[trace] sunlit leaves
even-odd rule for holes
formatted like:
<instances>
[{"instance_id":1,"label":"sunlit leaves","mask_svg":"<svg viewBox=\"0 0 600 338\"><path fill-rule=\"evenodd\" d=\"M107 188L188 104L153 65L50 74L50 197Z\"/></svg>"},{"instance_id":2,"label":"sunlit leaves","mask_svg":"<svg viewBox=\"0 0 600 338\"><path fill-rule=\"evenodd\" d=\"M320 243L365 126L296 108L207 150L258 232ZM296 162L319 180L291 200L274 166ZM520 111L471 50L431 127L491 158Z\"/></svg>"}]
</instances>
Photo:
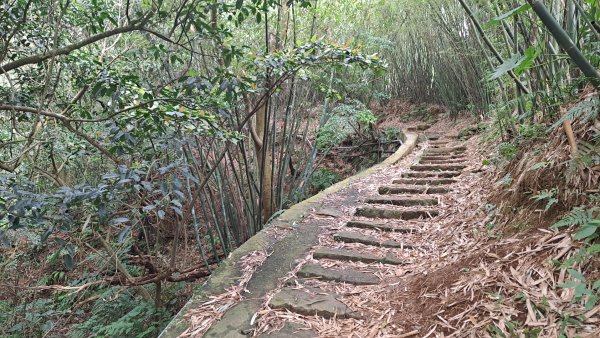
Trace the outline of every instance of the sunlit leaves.
<instances>
[{"instance_id":1,"label":"sunlit leaves","mask_svg":"<svg viewBox=\"0 0 600 338\"><path fill-rule=\"evenodd\" d=\"M490 80L495 80L508 73L512 71L518 75L531 68L532 65L539 54L540 53L538 49L534 47L530 47L525 51L524 55L515 54L496 69L490 78Z\"/></svg>"}]
</instances>

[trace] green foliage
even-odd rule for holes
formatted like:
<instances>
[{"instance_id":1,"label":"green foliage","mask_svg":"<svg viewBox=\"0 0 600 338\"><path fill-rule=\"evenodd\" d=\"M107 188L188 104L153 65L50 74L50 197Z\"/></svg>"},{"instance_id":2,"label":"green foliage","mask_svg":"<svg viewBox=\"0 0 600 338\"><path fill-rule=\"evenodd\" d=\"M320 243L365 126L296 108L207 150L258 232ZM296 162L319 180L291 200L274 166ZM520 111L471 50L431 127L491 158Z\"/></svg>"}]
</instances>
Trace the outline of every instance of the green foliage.
<instances>
[{"instance_id":1,"label":"green foliage","mask_svg":"<svg viewBox=\"0 0 600 338\"><path fill-rule=\"evenodd\" d=\"M371 128L377 121L377 117L369 110L360 110L356 115L356 121L361 125L367 128Z\"/></svg>"},{"instance_id":2,"label":"green foliage","mask_svg":"<svg viewBox=\"0 0 600 338\"><path fill-rule=\"evenodd\" d=\"M584 122L591 121L597 118L598 116L600 105L600 100L597 96L593 96L586 99L576 105L567 111L567 113L565 114L552 125L549 129L552 130L562 125L565 121L569 120L571 121L575 120L580 119Z\"/></svg>"},{"instance_id":3,"label":"green foliage","mask_svg":"<svg viewBox=\"0 0 600 338\"><path fill-rule=\"evenodd\" d=\"M590 283L586 279L582 273L574 269L566 269L570 276L574 279L573 280L559 285L559 287L564 288L569 288L574 290L574 294L571 302L579 302L584 301L585 307L587 311L591 310L597 303L598 299L600 296L600 280L595 281Z\"/></svg>"},{"instance_id":4,"label":"green foliage","mask_svg":"<svg viewBox=\"0 0 600 338\"><path fill-rule=\"evenodd\" d=\"M461 129L458 136L460 140L466 140L478 133L482 133L483 132L487 129L487 125L484 123L478 123L477 125L473 126L468 126Z\"/></svg>"},{"instance_id":5,"label":"green foliage","mask_svg":"<svg viewBox=\"0 0 600 338\"><path fill-rule=\"evenodd\" d=\"M558 193L558 189L554 188L551 189L542 191L536 195L530 198L536 201L546 201L544 211L548 211L552 206L559 202L559 200L556 196Z\"/></svg>"},{"instance_id":6,"label":"green foliage","mask_svg":"<svg viewBox=\"0 0 600 338\"><path fill-rule=\"evenodd\" d=\"M319 131L317 137L317 147L321 150L325 150L340 144L350 136L355 134L360 128L369 129L376 123L377 118L364 104L359 101L351 101L351 102L338 105L331 111L331 116Z\"/></svg>"},{"instance_id":7,"label":"green foliage","mask_svg":"<svg viewBox=\"0 0 600 338\"><path fill-rule=\"evenodd\" d=\"M313 188L316 192L323 190L327 188L341 180L341 177L336 173L332 171L325 169L316 169L311 176L311 184Z\"/></svg>"},{"instance_id":8,"label":"green foliage","mask_svg":"<svg viewBox=\"0 0 600 338\"><path fill-rule=\"evenodd\" d=\"M168 322L171 316L169 312L163 309L157 309L151 304L137 300L131 295L129 291L117 290L113 288L103 293L101 299L96 301L91 312L91 316L83 323L75 326L69 337L75 338L84 337L134 337L138 338L149 337L156 337Z\"/></svg>"},{"instance_id":9,"label":"green foliage","mask_svg":"<svg viewBox=\"0 0 600 338\"><path fill-rule=\"evenodd\" d=\"M518 146L512 143L503 142L498 145L498 150L501 156L505 159L510 161L511 160L515 158L519 151Z\"/></svg>"},{"instance_id":10,"label":"green foliage","mask_svg":"<svg viewBox=\"0 0 600 338\"><path fill-rule=\"evenodd\" d=\"M518 75L521 74L530 68L540 53L537 47L530 47L525 51L524 55L515 54L496 69L490 78L490 80L495 80L508 73L511 71Z\"/></svg>"},{"instance_id":11,"label":"green foliage","mask_svg":"<svg viewBox=\"0 0 600 338\"><path fill-rule=\"evenodd\" d=\"M539 124L520 124L518 127L518 133L520 137L531 140L532 139L539 139L544 137L546 133L545 128L545 127Z\"/></svg>"},{"instance_id":12,"label":"green foliage","mask_svg":"<svg viewBox=\"0 0 600 338\"><path fill-rule=\"evenodd\" d=\"M398 140L405 141L406 137L406 136L399 128L395 127L387 127L383 132L384 137L383 140L386 141L394 141Z\"/></svg>"}]
</instances>

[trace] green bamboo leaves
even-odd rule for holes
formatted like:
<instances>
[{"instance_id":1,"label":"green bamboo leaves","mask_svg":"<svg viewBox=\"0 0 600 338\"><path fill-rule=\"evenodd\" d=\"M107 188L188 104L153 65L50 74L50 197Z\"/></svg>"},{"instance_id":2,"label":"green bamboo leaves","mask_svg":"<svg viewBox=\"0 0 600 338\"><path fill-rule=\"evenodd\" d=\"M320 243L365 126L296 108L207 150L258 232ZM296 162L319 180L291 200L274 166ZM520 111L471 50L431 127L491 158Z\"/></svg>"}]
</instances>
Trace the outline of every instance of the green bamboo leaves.
<instances>
[{"instance_id":1,"label":"green bamboo leaves","mask_svg":"<svg viewBox=\"0 0 600 338\"><path fill-rule=\"evenodd\" d=\"M521 74L532 67L536 58L540 54L540 50L535 47L529 47L523 55L515 54L509 59L507 60L496 69L490 78L490 80L495 80L506 74L512 71L517 75Z\"/></svg>"}]
</instances>

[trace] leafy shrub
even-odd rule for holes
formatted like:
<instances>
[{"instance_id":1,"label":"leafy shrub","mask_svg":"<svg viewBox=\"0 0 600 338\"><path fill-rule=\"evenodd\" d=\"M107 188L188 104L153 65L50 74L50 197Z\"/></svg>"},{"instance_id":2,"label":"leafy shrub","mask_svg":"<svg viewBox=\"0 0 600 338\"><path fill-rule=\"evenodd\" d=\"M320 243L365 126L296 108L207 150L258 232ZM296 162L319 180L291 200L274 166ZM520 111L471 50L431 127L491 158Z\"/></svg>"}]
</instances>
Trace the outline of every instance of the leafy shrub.
<instances>
[{"instance_id":1,"label":"leafy shrub","mask_svg":"<svg viewBox=\"0 0 600 338\"><path fill-rule=\"evenodd\" d=\"M156 337L169 321L171 314L167 311L163 309L157 309L154 305L135 298L127 291L111 288L94 304L91 317L83 323L75 326L70 336L74 338L94 336L95 337L134 337L138 338L149 337Z\"/></svg>"},{"instance_id":2,"label":"leafy shrub","mask_svg":"<svg viewBox=\"0 0 600 338\"><path fill-rule=\"evenodd\" d=\"M334 172L326 169L318 169L313 172L311 179L311 185L315 191L319 191L323 190L340 181L341 177Z\"/></svg>"},{"instance_id":3,"label":"leafy shrub","mask_svg":"<svg viewBox=\"0 0 600 338\"><path fill-rule=\"evenodd\" d=\"M377 121L377 117L369 110L360 110L356 115L356 119L359 124L366 127L370 127L376 123Z\"/></svg>"},{"instance_id":4,"label":"leafy shrub","mask_svg":"<svg viewBox=\"0 0 600 338\"><path fill-rule=\"evenodd\" d=\"M341 143L354 133L357 128L353 126L369 128L377 122L377 117L364 104L359 101L354 100L348 103L339 105L332 110L332 115L323 127L319 131L317 137L317 147L322 150L335 146Z\"/></svg>"},{"instance_id":5,"label":"leafy shrub","mask_svg":"<svg viewBox=\"0 0 600 338\"><path fill-rule=\"evenodd\" d=\"M544 136L546 132L544 127L542 125L536 124L523 124L518 126L518 132L520 136L526 139L536 139L540 138Z\"/></svg>"},{"instance_id":6,"label":"leafy shrub","mask_svg":"<svg viewBox=\"0 0 600 338\"><path fill-rule=\"evenodd\" d=\"M500 155L506 159L507 160L511 160L515 158L518 152L518 148L516 144L504 142L499 144L498 148Z\"/></svg>"}]
</instances>

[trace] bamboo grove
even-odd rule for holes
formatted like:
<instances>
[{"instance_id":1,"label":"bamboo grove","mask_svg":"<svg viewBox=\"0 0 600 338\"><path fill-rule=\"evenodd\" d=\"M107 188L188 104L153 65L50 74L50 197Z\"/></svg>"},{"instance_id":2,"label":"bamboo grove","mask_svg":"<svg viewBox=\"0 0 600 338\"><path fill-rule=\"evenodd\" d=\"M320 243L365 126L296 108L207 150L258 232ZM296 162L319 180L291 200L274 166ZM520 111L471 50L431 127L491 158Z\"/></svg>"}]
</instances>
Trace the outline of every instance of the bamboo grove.
<instances>
[{"instance_id":1,"label":"bamboo grove","mask_svg":"<svg viewBox=\"0 0 600 338\"><path fill-rule=\"evenodd\" d=\"M556 105L598 77L598 4L595 0L512 1L258 0L4 0L0 17L0 243L6 247L22 247L20 255L1 261L2 279L16 286L32 268L29 260L43 252L44 280L35 282L38 289L10 291L14 301L0 303L8 308L0 318L6 328L33 336L52 333L67 322L69 306L101 306L102 295L124 292L131 299L143 298L154 310L140 313L141 318L168 306L173 285L209 275L225 256L263 228L285 208L311 195L310 181L329 149L318 145L315 139L335 113L335 107L354 99L365 104L395 100L446 106L451 116L463 112L493 116L498 134L505 139L514 135L517 123L555 120ZM21 321L29 312L38 313L54 292L63 296L52 312ZM82 325L71 334L85 336L106 326ZM61 294L58 284L79 290ZM107 325L116 318L103 318ZM156 335L157 325L147 335Z\"/></svg>"}]
</instances>

